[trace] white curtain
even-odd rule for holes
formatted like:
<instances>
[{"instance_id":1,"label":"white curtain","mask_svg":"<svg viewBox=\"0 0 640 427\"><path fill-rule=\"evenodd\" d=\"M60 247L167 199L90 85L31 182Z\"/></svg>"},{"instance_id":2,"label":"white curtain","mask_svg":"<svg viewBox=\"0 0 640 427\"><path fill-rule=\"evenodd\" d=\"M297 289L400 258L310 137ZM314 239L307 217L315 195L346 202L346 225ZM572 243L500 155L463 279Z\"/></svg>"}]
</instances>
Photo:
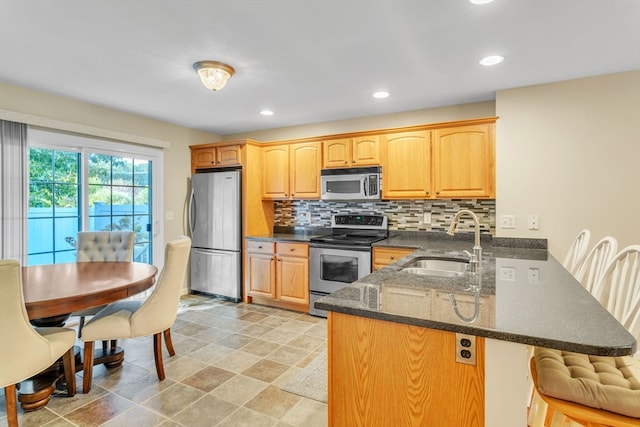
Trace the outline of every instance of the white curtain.
<instances>
[{"instance_id":1,"label":"white curtain","mask_svg":"<svg viewBox=\"0 0 640 427\"><path fill-rule=\"evenodd\" d=\"M0 259L17 259L21 265L26 265L26 222L28 206L28 158L27 125L13 122L0 120Z\"/></svg>"}]
</instances>

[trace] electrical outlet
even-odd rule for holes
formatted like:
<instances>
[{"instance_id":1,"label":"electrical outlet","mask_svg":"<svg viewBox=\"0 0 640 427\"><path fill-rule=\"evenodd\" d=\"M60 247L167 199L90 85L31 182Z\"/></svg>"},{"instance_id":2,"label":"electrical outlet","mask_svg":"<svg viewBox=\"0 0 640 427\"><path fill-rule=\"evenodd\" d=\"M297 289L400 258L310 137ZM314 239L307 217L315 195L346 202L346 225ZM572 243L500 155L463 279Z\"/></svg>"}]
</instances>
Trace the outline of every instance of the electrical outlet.
<instances>
[{"instance_id":1,"label":"electrical outlet","mask_svg":"<svg viewBox=\"0 0 640 427\"><path fill-rule=\"evenodd\" d=\"M431 212L424 212L423 215L423 223L426 224L431 224Z\"/></svg>"},{"instance_id":2,"label":"electrical outlet","mask_svg":"<svg viewBox=\"0 0 640 427\"><path fill-rule=\"evenodd\" d=\"M538 215L532 214L528 216L528 228L531 230L538 230L539 228L539 220Z\"/></svg>"},{"instance_id":3,"label":"electrical outlet","mask_svg":"<svg viewBox=\"0 0 640 427\"><path fill-rule=\"evenodd\" d=\"M471 365L476 365L476 337L472 335L468 335L464 334L456 333L455 359L457 363L461 363Z\"/></svg>"},{"instance_id":4,"label":"electrical outlet","mask_svg":"<svg viewBox=\"0 0 640 427\"><path fill-rule=\"evenodd\" d=\"M170 220L174 220L174 212L172 211L166 211L165 214L165 220L170 221Z\"/></svg>"},{"instance_id":5,"label":"electrical outlet","mask_svg":"<svg viewBox=\"0 0 640 427\"><path fill-rule=\"evenodd\" d=\"M306 211L304 216L305 220L310 223L311 221L311 213L310 211Z\"/></svg>"},{"instance_id":6,"label":"electrical outlet","mask_svg":"<svg viewBox=\"0 0 640 427\"><path fill-rule=\"evenodd\" d=\"M511 229L516 228L515 215L501 215L500 218L500 228L505 229Z\"/></svg>"},{"instance_id":7,"label":"electrical outlet","mask_svg":"<svg viewBox=\"0 0 640 427\"><path fill-rule=\"evenodd\" d=\"M540 273L538 268L529 268L528 271L528 282L531 284L536 284L540 282L540 277L539 275Z\"/></svg>"},{"instance_id":8,"label":"electrical outlet","mask_svg":"<svg viewBox=\"0 0 640 427\"><path fill-rule=\"evenodd\" d=\"M504 281L515 281L516 271L515 267L510 267L504 266L500 268L500 279Z\"/></svg>"}]
</instances>

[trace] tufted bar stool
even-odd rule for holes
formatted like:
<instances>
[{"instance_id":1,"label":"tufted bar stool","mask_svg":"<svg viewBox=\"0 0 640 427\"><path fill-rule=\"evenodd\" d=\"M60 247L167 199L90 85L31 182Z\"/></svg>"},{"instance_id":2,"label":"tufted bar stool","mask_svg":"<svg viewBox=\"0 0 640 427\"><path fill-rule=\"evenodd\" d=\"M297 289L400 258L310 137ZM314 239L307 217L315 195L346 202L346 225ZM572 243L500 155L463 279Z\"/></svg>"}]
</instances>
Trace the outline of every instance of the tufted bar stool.
<instances>
[{"instance_id":1,"label":"tufted bar stool","mask_svg":"<svg viewBox=\"0 0 640 427\"><path fill-rule=\"evenodd\" d=\"M86 231L84 232L78 232L76 244L77 249L76 256L76 262L132 262L134 245L134 233L131 231ZM78 336L80 339L85 321L85 317L94 315L105 306L103 305L72 313L72 315L80 317L78 332Z\"/></svg>"},{"instance_id":2,"label":"tufted bar stool","mask_svg":"<svg viewBox=\"0 0 640 427\"><path fill-rule=\"evenodd\" d=\"M629 356L615 357L600 357L543 348L536 348L530 363L531 373L536 389L541 397L548 405L547 418L544 425L549 426L555 410L572 420L586 426L601 427L640 427L640 361Z\"/></svg>"}]
</instances>

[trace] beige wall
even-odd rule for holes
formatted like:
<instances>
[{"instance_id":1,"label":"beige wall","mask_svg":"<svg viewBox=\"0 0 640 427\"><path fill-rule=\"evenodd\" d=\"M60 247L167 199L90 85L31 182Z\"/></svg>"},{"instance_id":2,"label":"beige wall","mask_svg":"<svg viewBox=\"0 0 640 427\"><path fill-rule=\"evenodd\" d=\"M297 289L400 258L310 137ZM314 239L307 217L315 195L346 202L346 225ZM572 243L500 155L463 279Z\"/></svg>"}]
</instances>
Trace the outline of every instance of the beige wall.
<instances>
[{"instance_id":1,"label":"beige wall","mask_svg":"<svg viewBox=\"0 0 640 427\"><path fill-rule=\"evenodd\" d=\"M496 115L500 117L497 123L496 137L497 191L496 203L497 223L502 214L516 214L516 230L496 229L498 236L548 237L550 252L562 261L574 237L584 228L590 228L592 245L606 235L617 237L620 247L632 244L640 244L640 138L640 71L628 72L502 91L496 94ZM541 228L535 232L527 229L528 214L539 214Z\"/></svg>"},{"instance_id":2,"label":"beige wall","mask_svg":"<svg viewBox=\"0 0 640 427\"><path fill-rule=\"evenodd\" d=\"M637 137L640 120L640 71L630 72L508 90L498 92L495 102L485 102L291 127L224 136L205 133L131 114L87 104L71 99L0 83L0 114L7 111L126 134L153 145L170 145L165 150L165 173L172 178L165 180L165 211L174 211L175 221L165 221L165 237L170 239L184 233L183 212L190 167L189 145L222 140L249 138L264 142L374 129L398 127L492 116L497 115L497 214L516 214L516 230L497 229L497 236L548 237L551 252L559 258L563 257L573 238L582 228L591 228L594 242L607 234L615 236L622 246L640 242L640 227L637 220L640 209L640 198L637 186L640 181L640 144ZM540 216L540 231L528 231L526 225L528 213Z\"/></svg>"},{"instance_id":3,"label":"beige wall","mask_svg":"<svg viewBox=\"0 0 640 427\"><path fill-rule=\"evenodd\" d=\"M175 220L164 221L164 238L166 242L186 233L182 222L184 204L187 194L187 185L190 174L190 156L189 145L211 142L220 140L219 136L124 112L89 104L72 99L7 84L0 82L0 119L15 120L46 127L110 138L114 138L129 142L160 147L164 147L164 174L172 178L164 180L164 211L174 211Z\"/></svg>"},{"instance_id":4,"label":"beige wall","mask_svg":"<svg viewBox=\"0 0 640 427\"><path fill-rule=\"evenodd\" d=\"M495 113L495 105L493 101L482 102L413 111L360 118L318 123L237 134L224 136L223 140L250 139L262 142L313 137L327 135L361 131L409 126L486 117L493 117Z\"/></svg>"}]
</instances>

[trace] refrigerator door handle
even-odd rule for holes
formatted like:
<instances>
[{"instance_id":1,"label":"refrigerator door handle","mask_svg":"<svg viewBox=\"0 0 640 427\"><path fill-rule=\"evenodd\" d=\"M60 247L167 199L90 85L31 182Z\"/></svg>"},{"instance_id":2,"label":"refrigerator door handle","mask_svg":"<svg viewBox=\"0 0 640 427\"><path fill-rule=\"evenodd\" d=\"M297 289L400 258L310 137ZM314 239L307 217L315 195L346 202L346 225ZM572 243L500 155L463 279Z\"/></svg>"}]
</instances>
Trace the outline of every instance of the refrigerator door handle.
<instances>
[{"instance_id":1,"label":"refrigerator door handle","mask_svg":"<svg viewBox=\"0 0 640 427\"><path fill-rule=\"evenodd\" d=\"M195 193L193 188L192 187L191 191L189 203L188 208L188 222L190 234L193 237L194 234L193 225L195 222L195 218L193 218L194 213L195 215L195 210L193 209L195 201Z\"/></svg>"}]
</instances>

